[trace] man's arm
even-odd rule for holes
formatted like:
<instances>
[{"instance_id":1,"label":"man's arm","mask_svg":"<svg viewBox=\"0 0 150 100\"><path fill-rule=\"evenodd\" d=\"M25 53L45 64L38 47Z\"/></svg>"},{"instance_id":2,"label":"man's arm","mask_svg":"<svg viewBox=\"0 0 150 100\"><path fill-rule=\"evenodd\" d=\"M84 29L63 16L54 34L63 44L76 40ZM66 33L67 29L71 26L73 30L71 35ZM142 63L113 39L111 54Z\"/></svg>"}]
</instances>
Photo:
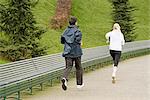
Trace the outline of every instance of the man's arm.
<instances>
[{"instance_id":1,"label":"man's arm","mask_svg":"<svg viewBox=\"0 0 150 100\"><path fill-rule=\"evenodd\" d=\"M64 44L65 43L65 39L62 35L61 37L61 44Z\"/></svg>"},{"instance_id":2,"label":"man's arm","mask_svg":"<svg viewBox=\"0 0 150 100\"><path fill-rule=\"evenodd\" d=\"M77 30L75 34L75 42L79 43L80 44L81 44L82 36L82 34L80 30Z\"/></svg>"},{"instance_id":3,"label":"man's arm","mask_svg":"<svg viewBox=\"0 0 150 100\"><path fill-rule=\"evenodd\" d=\"M66 42L64 35L65 34L67 33L68 29L66 28L61 36L60 40L62 45L63 44Z\"/></svg>"}]
</instances>

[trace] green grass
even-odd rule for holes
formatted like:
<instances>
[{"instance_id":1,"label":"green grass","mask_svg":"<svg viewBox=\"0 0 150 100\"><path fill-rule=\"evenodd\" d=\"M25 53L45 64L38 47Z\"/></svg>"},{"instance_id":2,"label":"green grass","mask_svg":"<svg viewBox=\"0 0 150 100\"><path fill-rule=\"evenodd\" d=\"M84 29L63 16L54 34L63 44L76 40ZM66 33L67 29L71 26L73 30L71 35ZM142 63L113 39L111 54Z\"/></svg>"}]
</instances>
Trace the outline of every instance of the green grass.
<instances>
[{"instance_id":1,"label":"green grass","mask_svg":"<svg viewBox=\"0 0 150 100\"><path fill-rule=\"evenodd\" d=\"M131 5L132 5L137 9L134 13L135 19L137 22L136 26L135 24L136 28L135 33L138 35L136 39L137 40L145 40L150 39L150 26L149 28L150 24L150 9L149 4L150 6L150 0L130 0Z\"/></svg>"},{"instance_id":2,"label":"green grass","mask_svg":"<svg viewBox=\"0 0 150 100\"><path fill-rule=\"evenodd\" d=\"M110 5L107 1L91 0L88 2L85 0L73 0L72 4L72 11L71 15L77 16L78 20L78 24L83 34L83 48L99 46L99 45L103 45L105 44L105 40L104 35L109 30L111 29L111 18L110 14L111 10ZM37 6L33 10L33 12L35 16L39 26L45 27L47 30L47 31L43 36L42 41L41 39L41 44L49 47L48 51L47 49L48 54L57 53L62 51L63 50L63 46L60 43L60 36L62 33L64 29L60 30L54 30L50 28L50 20L54 14L56 0L41 0ZM90 9L87 9L87 7L90 7ZM108 16L107 19L106 18L105 20L106 16ZM102 9L106 9L105 11ZM93 6L94 5L96 6ZM108 5L110 6L107 6Z\"/></svg>"},{"instance_id":3,"label":"green grass","mask_svg":"<svg viewBox=\"0 0 150 100\"><path fill-rule=\"evenodd\" d=\"M62 49L62 47L59 40L61 32L63 31L61 30L54 30L49 27L51 27L50 24L51 19L54 15L56 7L56 4L57 0L40 0L38 4L37 4L35 8L33 8L33 13L35 16L37 22L39 26L40 26L46 29L47 31L43 36L41 40L41 44L45 46L48 46L49 49L47 50L48 54L56 53L61 51Z\"/></svg>"},{"instance_id":4,"label":"green grass","mask_svg":"<svg viewBox=\"0 0 150 100\"><path fill-rule=\"evenodd\" d=\"M72 0L72 8L71 15L76 16L77 16L78 20L78 24L83 34L83 48L96 47L94 46L106 45L104 36L106 33L107 32L111 30L112 23L111 14L111 4L107 1L109 0ZM47 49L48 54L57 53L62 51L63 49L63 45L60 44L60 36L62 33L64 29L58 30L54 30L50 28L50 20L53 16L55 12L57 0L39 0L39 2L33 10L33 15L34 13L38 25L46 29L47 31L42 37L41 41L41 45L44 45L49 47L48 51ZM143 0L145 1L139 0L130 0L131 4L137 8L138 10L133 13L135 17L135 19L138 23L136 25L136 34L138 35L136 40L141 40L150 39L150 27L149 29L150 21L150 8L149 6L150 0ZM0 34L0 38L4 38L6 37L2 34ZM0 63L5 63L5 61L3 61L0 57ZM6 0L0 0L0 2L4 2Z\"/></svg>"},{"instance_id":5,"label":"green grass","mask_svg":"<svg viewBox=\"0 0 150 100\"><path fill-rule=\"evenodd\" d=\"M4 64L10 62L0 57L0 64Z\"/></svg>"},{"instance_id":6,"label":"green grass","mask_svg":"<svg viewBox=\"0 0 150 100\"><path fill-rule=\"evenodd\" d=\"M83 34L83 47L93 47L106 44L105 43L105 39L104 37L107 31L108 32L111 28L111 21L112 23L110 12L111 14L111 7L110 3L106 0L77 0L73 0L72 13L72 15L77 16L77 17L79 20L79 22L78 23Z\"/></svg>"}]
</instances>

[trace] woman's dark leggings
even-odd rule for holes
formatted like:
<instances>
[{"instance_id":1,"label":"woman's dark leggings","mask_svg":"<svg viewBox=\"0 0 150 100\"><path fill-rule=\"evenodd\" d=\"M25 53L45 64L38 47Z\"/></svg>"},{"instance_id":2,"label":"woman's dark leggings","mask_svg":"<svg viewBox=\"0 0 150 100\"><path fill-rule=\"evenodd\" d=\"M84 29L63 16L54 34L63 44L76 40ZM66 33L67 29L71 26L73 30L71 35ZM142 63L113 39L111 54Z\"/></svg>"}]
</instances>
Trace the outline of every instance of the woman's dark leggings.
<instances>
[{"instance_id":1,"label":"woman's dark leggings","mask_svg":"<svg viewBox=\"0 0 150 100\"><path fill-rule=\"evenodd\" d=\"M120 60L121 55L121 51L110 50L110 55L111 55L113 59L114 65L115 66L117 67Z\"/></svg>"}]
</instances>

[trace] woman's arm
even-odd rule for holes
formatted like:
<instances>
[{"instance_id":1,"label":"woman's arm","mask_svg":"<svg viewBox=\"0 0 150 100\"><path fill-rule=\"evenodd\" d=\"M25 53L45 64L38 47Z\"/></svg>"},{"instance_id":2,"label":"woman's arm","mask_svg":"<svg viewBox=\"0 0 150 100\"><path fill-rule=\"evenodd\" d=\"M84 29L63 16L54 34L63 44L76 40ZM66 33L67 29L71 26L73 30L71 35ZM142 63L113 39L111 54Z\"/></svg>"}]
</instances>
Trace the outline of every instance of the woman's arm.
<instances>
[{"instance_id":1,"label":"woman's arm","mask_svg":"<svg viewBox=\"0 0 150 100\"><path fill-rule=\"evenodd\" d=\"M108 43L110 42L110 32L109 32L107 33L106 33L105 37L107 41L105 42Z\"/></svg>"}]
</instances>

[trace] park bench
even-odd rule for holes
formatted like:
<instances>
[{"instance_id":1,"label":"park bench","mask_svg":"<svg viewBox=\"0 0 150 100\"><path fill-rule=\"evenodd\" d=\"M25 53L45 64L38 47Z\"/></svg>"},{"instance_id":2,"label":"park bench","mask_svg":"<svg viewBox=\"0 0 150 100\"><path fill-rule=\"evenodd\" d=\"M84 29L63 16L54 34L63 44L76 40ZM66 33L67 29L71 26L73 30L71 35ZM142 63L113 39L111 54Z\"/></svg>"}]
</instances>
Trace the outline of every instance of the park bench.
<instances>
[{"instance_id":1,"label":"park bench","mask_svg":"<svg viewBox=\"0 0 150 100\"><path fill-rule=\"evenodd\" d=\"M48 82L48 80L51 84L52 86L53 79L58 79L61 77L63 70L65 67L65 63L64 59L61 55L61 53L56 54L48 55L45 56L33 58L25 60L18 61L0 65L0 99L2 99L6 100L8 96L14 93L16 93L18 94L16 98L17 99L19 100L20 98L20 91L27 89L29 89L31 92L32 94L32 87L39 85L41 88L42 90L43 84L44 82ZM97 67L96 65L100 64L100 66L107 65L105 64L109 64L112 62L109 53L108 46L102 46L98 47L85 49L83 50L84 54L82 58L82 65L85 70L88 69L93 69ZM150 41L148 40L146 41L139 41L130 43L126 43L126 45L124 46L122 59L125 59L130 57L139 55L150 52Z\"/></svg>"}]
</instances>

